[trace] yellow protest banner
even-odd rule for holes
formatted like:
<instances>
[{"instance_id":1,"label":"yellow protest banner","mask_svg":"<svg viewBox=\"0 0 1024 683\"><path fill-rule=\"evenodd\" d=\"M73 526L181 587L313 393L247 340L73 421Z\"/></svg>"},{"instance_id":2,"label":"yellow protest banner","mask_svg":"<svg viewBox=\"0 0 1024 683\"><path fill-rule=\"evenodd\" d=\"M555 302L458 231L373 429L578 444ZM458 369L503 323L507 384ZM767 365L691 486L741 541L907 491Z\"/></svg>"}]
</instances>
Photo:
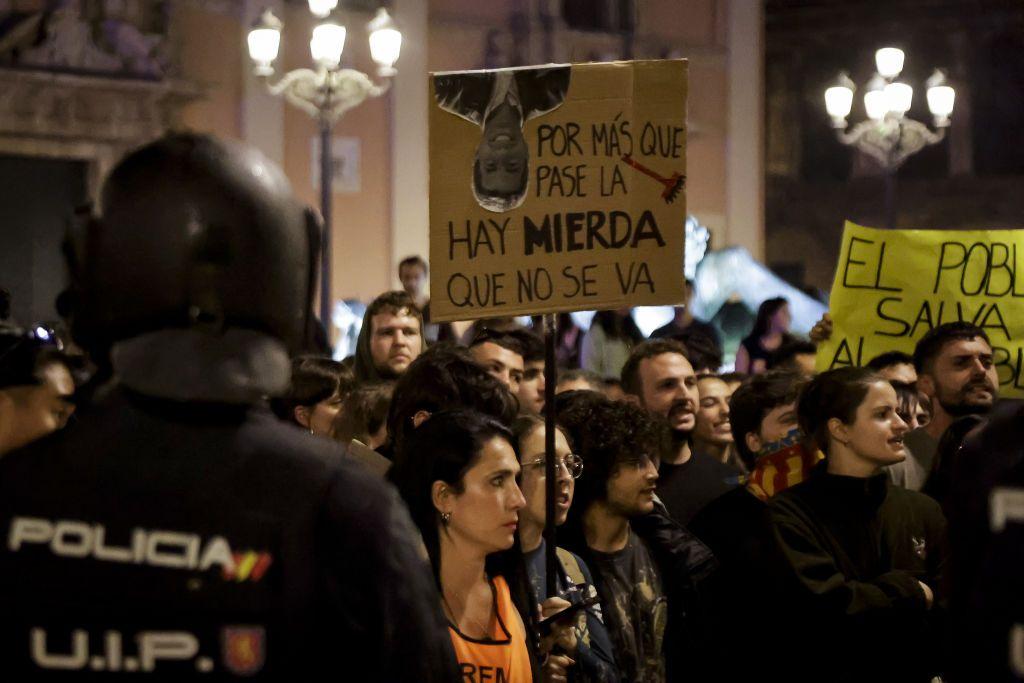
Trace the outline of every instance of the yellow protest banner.
<instances>
[{"instance_id":1,"label":"yellow protest banner","mask_svg":"<svg viewBox=\"0 0 1024 683\"><path fill-rule=\"evenodd\" d=\"M954 321L967 321L983 329L991 340L1003 397L1024 397L1024 380L1021 376L1024 348L1024 230L951 231L947 230L881 230L846 223L830 301L835 333L818 348L818 370L865 364L876 355L893 349L911 354L918 339L935 326Z\"/></svg>"},{"instance_id":2,"label":"yellow protest banner","mask_svg":"<svg viewBox=\"0 0 1024 683\"><path fill-rule=\"evenodd\" d=\"M676 303L683 301L683 257L686 211L685 180L687 68L686 60L655 60L430 74L430 232L431 318L436 321Z\"/></svg>"}]
</instances>

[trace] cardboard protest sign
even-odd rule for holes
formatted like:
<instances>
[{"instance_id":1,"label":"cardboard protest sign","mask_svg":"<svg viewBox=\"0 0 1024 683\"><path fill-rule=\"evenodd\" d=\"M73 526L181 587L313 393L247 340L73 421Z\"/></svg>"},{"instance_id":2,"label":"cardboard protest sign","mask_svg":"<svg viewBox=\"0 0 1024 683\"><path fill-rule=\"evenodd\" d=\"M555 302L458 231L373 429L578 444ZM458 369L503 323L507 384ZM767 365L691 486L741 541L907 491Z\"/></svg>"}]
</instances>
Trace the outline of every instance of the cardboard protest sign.
<instances>
[{"instance_id":1,"label":"cardboard protest sign","mask_svg":"<svg viewBox=\"0 0 1024 683\"><path fill-rule=\"evenodd\" d=\"M431 318L437 321L682 302L685 205L687 62L683 60L659 60L431 74L430 141L430 224Z\"/></svg>"},{"instance_id":2,"label":"cardboard protest sign","mask_svg":"<svg viewBox=\"0 0 1024 683\"><path fill-rule=\"evenodd\" d=\"M930 329L946 322L967 321L983 329L991 340L1002 396L1024 397L1024 378L1020 377L1024 358L1024 245L1024 230L953 231L941 230L878 230L846 223L830 303L834 329L833 337L818 348L818 370L866 363L875 356L890 349L912 353L916 342Z\"/></svg>"}]
</instances>

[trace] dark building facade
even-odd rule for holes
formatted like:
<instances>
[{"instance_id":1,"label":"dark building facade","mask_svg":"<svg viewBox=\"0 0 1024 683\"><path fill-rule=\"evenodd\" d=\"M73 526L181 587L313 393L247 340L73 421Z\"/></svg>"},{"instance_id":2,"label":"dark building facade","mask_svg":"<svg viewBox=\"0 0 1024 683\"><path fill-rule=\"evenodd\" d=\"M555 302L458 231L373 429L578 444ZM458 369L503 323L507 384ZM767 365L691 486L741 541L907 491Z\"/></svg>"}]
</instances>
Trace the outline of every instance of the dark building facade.
<instances>
[{"instance_id":1,"label":"dark building facade","mask_svg":"<svg viewBox=\"0 0 1024 683\"><path fill-rule=\"evenodd\" d=\"M944 70L957 95L947 139L912 156L895 174L895 227L929 229L1024 228L1024 3L1012 0L766 0L766 257L772 269L795 284L829 289L844 219L875 227L885 227L886 172L875 160L837 140L825 108L823 93L841 71L848 71L857 87L849 120L851 126L864 119L863 92L875 69L874 54L879 47L894 46L905 50L906 60L901 78L914 87L913 107L907 115L931 126L924 84L936 67Z\"/></svg>"}]
</instances>

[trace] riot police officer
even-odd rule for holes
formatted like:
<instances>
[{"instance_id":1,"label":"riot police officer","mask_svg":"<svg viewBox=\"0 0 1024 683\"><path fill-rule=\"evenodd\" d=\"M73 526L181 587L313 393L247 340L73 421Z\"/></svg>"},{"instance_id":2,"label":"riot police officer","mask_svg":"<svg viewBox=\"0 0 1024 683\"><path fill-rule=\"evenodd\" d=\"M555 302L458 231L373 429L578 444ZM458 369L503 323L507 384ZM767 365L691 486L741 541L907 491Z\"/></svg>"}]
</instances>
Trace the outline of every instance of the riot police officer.
<instances>
[{"instance_id":1,"label":"riot police officer","mask_svg":"<svg viewBox=\"0 0 1024 683\"><path fill-rule=\"evenodd\" d=\"M1024 479L1024 402L1004 398L984 423L969 432L958 450L944 455L953 457L948 498L949 532L952 549L952 588L951 595L952 635L950 646L951 669L947 680L958 683L1024 681Z\"/></svg>"},{"instance_id":2,"label":"riot police officer","mask_svg":"<svg viewBox=\"0 0 1024 683\"><path fill-rule=\"evenodd\" d=\"M109 353L117 384L91 407L81 409L74 430L60 432L0 458L0 648L4 670L15 679L125 677L220 680L243 676L266 680L440 681L457 677L437 594L415 541L408 515L388 486L341 455L340 446L279 422L263 406L263 397L282 390L288 383L289 352L301 348L310 318L319 240L318 220L294 201L281 171L252 150L199 135L179 134L163 138L126 156L106 179L100 214L70 239L69 260L76 297L75 339L94 353Z\"/></svg>"}]
</instances>

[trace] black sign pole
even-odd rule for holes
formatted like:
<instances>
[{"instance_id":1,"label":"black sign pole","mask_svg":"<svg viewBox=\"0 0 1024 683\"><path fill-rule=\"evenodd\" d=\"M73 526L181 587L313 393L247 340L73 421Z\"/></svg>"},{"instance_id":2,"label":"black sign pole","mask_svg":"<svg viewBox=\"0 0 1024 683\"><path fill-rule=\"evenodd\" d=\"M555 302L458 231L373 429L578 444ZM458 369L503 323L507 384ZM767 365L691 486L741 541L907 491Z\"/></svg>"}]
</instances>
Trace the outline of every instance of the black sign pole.
<instances>
[{"instance_id":1,"label":"black sign pole","mask_svg":"<svg viewBox=\"0 0 1024 683\"><path fill-rule=\"evenodd\" d=\"M545 365L544 369L545 389L544 415L545 421L545 525L543 535L545 541L546 593L548 597L557 596L557 571L555 505L557 468L555 449L555 395L556 373L555 332L555 314L544 314L543 319L545 350Z\"/></svg>"}]
</instances>

